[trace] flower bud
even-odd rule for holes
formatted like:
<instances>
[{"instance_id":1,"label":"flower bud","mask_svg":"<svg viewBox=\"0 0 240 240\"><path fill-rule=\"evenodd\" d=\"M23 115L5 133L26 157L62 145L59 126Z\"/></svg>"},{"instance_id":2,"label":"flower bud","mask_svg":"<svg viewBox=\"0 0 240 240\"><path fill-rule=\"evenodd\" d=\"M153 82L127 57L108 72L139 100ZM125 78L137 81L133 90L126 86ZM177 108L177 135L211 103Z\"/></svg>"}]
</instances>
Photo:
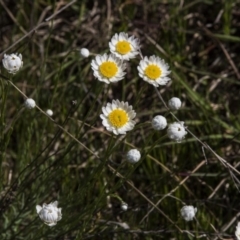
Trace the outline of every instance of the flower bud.
<instances>
[{"instance_id":1,"label":"flower bud","mask_svg":"<svg viewBox=\"0 0 240 240\"><path fill-rule=\"evenodd\" d=\"M194 218L197 211L197 208L195 208L192 206L184 206L181 210L181 216L182 216L184 220L189 221L193 220L193 218Z\"/></svg>"},{"instance_id":2,"label":"flower bud","mask_svg":"<svg viewBox=\"0 0 240 240\"><path fill-rule=\"evenodd\" d=\"M82 57L86 58L89 57L90 53L88 49L86 48L82 48L81 50L80 48L80 53Z\"/></svg>"},{"instance_id":3,"label":"flower bud","mask_svg":"<svg viewBox=\"0 0 240 240\"><path fill-rule=\"evenodd\" d=\"M23 65L22 56L21 54L15 54L13 53L9 55L5 54L4 53L4 58L2 60L3 65L6 70L10 73L12 74L16 74L17 70L18 72L19 70Z\"/></svg>"},{"instance_id":4,"label":"flower bud","mask_svg":"<svg viewBox=\"0 0 240 240\"><path fill-rule=\"evenodd\" d=\"M238 222L238 225L236 227L235 235L237 238L237 240L240 240L240 222Z\"/></svg>"},{"instance_id":5,"label":"flower bud","mask_svg":"<svg viewBox=\"0 0 240 240\"><path fill-rule=\"evenodd\" d=\"M33 109L36 105L35 101L33 99L29 98L27 99L26 99L24 104L27 109Z\"/></svg>"},{"instance_id":6,"label":"flower bud","mask_svg":"<svg viewBox=\"0 0 240 240\"><path fill-rule=\"evenodd\" d=\"M127 161L133 164L137 163L140 159L141 157L141 156L140 152L136 149L132 149L128 151L126 155L126 157Z\"/></svg>"},{"instance_id":7,"label":"flower bud","mask_svg":"<svg viewBox=\"0 0 240 240\"><path fill-rule=\"evenodd\" d=\"M169 138L178 142L182 142L181 141L185 136L187 134L187 130L186 132L184 125L184 122L175 122L171 124L170 124L167 130L167 133Z\"/></svg>"},{"instance_id":8,"label":"flower bud","mask_svg":"<svg viewBox=\"0 0 240 240\"><path fill-rule=\"evenodd\" d=\"M49 108L46 112L47 115L51 117L53 115L53 111L50 109Z\"/></svg>"},{"instance_id":9,"label":"flower bud","mask_svg":"<svg viewBox=\"0 0 240 240\"><path fill-rule=\"evenodd\" d=\"M45 204L45 202L42 207L39 205L36 206L36 209L39 216L42 221L49 226L53 226L56 225L59 220L61 220L62 216L61 212L61 208L57 208L58 202L56 201L54 202L49 204Z\"/></svg>"},{"instance_id":10,"label":"flower bud","mask_svg":"<svg viewBox=\"0 0 240 240\"><path fill-rule=\"evenodd\" d=\"M128 207L128 204L124 202L122 202L121 207L121 208L123 211L127 211Z\"/></svg>"},{"instance_id":11,"label":"flower bud","mask_svg":"<svg viewBox=\"0 0 240 240\"><path fill-rule=\"evenodd\" d=\"M160 115L155 116L152 120L152 127L156 130L164 130L162 129L166 128L167 124L167 122L166 118Z\"/></svg>"},{"instance_id":12,"label":"flower bud","mask_svg":"<svg viewBox=\"0 0 240 240\"><path fill-rule=\"evenodd\" d=\"M171 98L168 102L168 105L170 109L174 110L178 110L181 106L181 104L182 104L180 99L176 97Z\"/></svg>"}]
</instances>

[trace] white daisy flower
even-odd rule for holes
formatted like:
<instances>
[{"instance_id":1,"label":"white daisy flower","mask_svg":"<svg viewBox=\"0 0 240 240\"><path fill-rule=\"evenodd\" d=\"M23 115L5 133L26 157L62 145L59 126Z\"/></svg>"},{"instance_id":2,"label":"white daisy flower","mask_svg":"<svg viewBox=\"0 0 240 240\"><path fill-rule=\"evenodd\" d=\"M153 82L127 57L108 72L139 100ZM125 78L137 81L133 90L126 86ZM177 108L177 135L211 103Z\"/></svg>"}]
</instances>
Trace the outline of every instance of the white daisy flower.
<instances>
[{"instance_id":1,"label":"white daisy flower","mask_svg":"<svg viewBox=\"0 0 240 240\"><path fill-rule=\"evenodd\" d=\"M86 48L81 48L80 51L80 55L85 58L89 57L90 53L88 49Z\"/></svg>"},{"instance_id":2,"label":"white daisy flower","mask_svg":"<svg viewBox=\"0 0 240 240\"><path fill-rule=\"evenodd\" d=\"M139 74L140 77L145 81L157 87L160 85L166 85L170 80L171 79L167 76L170 72L168 64L162 59L156 56L150 56L149 58L147 57L143 57L145 58L141 60L138 67L137 67Z\"/></svg>"},{"instance_id":3,"label":"white daisy flower","mask_svg":"<svg viewBox=\"0 0 240 240\"><path fill-rule=\"evenodd\" d=\"M140 44L138 39L133 36L130 37L129 38L127 33L122 32L118 34L116 34L114 35L109 43L110 51L119 58L123 60L128 60L134 58L139 54Z\"/></svg>"},{"instance_id":4,"label":"white daisy flower","mask_svg":"<svg viewBox=\"0 0 240 240\"><path fill-rule=\"evenodd\" d=\"M30 98L29 98L25 100L24 105L27 109L31 109L35 108L36 104L34 100Z\"/></svg>"},{"instance_id":5,"label":"white daisy flower","mask_svg":"<svg viewBox=\"0 0 240 240\"><path fill-rule=\"evenodd\" d=\"M162 129L166 128L167 124L167 121L165 117L160 115L155 116L152 120L152 125L153 129L158 130L164 130Z\"/></svg>"},{"instance_id":6,"label":"white daisy flower","mask_svg":"<svg viewBox=\"0 0 240 240\"><path fill-rule=\"evenodd\" d=\"M4 53L4 58L2 60L3 65L6 70L10 73L12 74L16 74L17 70L18 72L19 70L23 65L22 56L21 54L16 54L18 53L15 54L13 53L9 55L5 54Z\"/></svg>"},{"instance_id":7,"label":"white daisy flower","mask_svg":"<svg viewBox=\"0 0 240 240\"><path fill-rule=\"evenodd\" d=\"M240 240L240 222L238 222L238 225L236 227L235 235L237 238L237 240Z\"/></svg>"},{"instance_id":8,"label":"white daisy flower","mask_svg":"<svg viewBox=\"0 0 240 240\"><path fill-rule=\"evenodd\" d=\"M100 81L104 82L108 84L111 82L115 82L119 81L123 79L125 74L127 74L123 71L125 70L126 66L122 61L112 54L108 55L109 54L105 54L101 55L97 55L95 59L93 59L91 63L91 68L92 66L94 76Z\"/></svg>"},{"instance_id":9,"label":"white daisy flower","mask_svg":"<svg viewBox=\"0 0 240 240\"><path fill-rule=\"evenodd\" d=\"M181 210L181 216L182 216L184 220L189 221L193 220L193 218L194 218L197 211L197 208L195 208L192 206L184 206Z\"/></svg>"},{"instance_id":10,"label":"white daisy flower","mask_svg":"<svg viewBox=\"0 0 240 240\"><path fill-rule=\"evenodd\" d=\"M61 208L57 208L58 202L56 201L49 204L45 204L45 202L42 207L39 205L36 206L36 209L39 216L43 222L49 226L53 226L56 225L59 220L61 220L62 216L61 212Z\"/></svg>"},{"instance_id":11,"label":"white daisy flower","mask_svg":"<svg viewBox=\"0 0 240 240\"><path fill-rule=\"evenodd\" d=\"M168 102L168 105L170 109L174 110L178 110L181 106L181 104L182 104L180 99L176 97L171 98Z\"/></svg>"},{"instance_id":12,"label":"white daisy flower","mask_svg":"<svg viewBox=\"0 0 240 240\"><path fill-rule=\"evenodd\" d=\"M136 113L132 108L132 106L129 106L128 102L121 102L118 100L113 100L112 103L107 103L106 107L102 107L102 112L104 113L100 115L100 116L102 120L102 124L105 126L108 131L112 132L116 135L121 134L126 134L126 132L131 130L134 128L135 122L133 119L136 115Z\"/></svg>"},{"instance_id":13,"label":"white daisy flower","mask_svg":"<svg viewBox=\"0 0 240 240\"><path fill-rule=\"evenodd\" d=\"M187 133L187 131L186 131L184 126L184 122L175 122L171 124L170 124L167 130L167 133L169 138L178 142L181 142L182 138L183 140L184 138Z\"/></svg>"}]
</instances>

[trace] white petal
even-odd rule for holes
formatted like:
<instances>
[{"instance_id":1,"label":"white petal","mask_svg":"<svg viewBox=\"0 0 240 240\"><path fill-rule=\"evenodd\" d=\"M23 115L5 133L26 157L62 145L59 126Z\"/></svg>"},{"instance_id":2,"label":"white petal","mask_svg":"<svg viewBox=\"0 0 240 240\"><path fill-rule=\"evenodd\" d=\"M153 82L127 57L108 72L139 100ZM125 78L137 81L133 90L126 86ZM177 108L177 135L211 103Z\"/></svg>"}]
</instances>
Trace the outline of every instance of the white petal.
<instances>
[{"instance_id":1,"label":"white petal","mask_svg":"<svg viewBox=\"0 0 240 240\"><path fill-rule=\"evenodd\" d=\"M43 208L39 205L37 205L36 208L37 213L39 213L42 209Z\"/></svg>"}]
</instances>

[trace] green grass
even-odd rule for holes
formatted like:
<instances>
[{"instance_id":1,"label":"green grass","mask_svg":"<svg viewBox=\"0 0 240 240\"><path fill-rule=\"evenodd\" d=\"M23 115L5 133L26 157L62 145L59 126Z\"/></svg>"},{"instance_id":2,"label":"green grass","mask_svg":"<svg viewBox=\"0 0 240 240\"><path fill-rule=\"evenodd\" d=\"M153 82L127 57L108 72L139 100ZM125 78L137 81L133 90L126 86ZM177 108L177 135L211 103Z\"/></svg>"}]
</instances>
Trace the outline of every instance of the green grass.
<instances>
[{"instance_id":1,"label":"green grass","mask_svg":"<svg viewBox=\"0 0 240 240\"><path fill-rule=\"evenodd\" d=\"M23 68L15 75L10 75L1 65L0 82L0 239L143 239L228 239L233 238L238 219L239 203L239 190L238 176L240 116L239 111L240 91L238 75L233 65L239 70L239 37L238 16L239 2L210 0L202 1L166 1L162 0L138 1L77 1L13 46L16 41L67 4L63 1L42 0L38 1L19 1L13 7L9 2L1 1L0 42L0 60L7 48L7 54L18 52L23 56ZM142 80L138 75L137 68L140 56L127 63L127 74L124 80L108 85L98 81L94 76L90 64L94 56L84 59L79 55L79 49L85 47L95 54L109 52L108 43L112 36L122 31L140 38L142 56L158 55L170 65L172 82L165 86L158 88L165 103L173 96L180 97L184 106L174 114L196 137L188 133L185 140L179 144L168 139L166 130L154 131L151 126L151 119L157 115L164 115L170 123L175 121L174 115L167 110L152 86ZM124 136L115 136L105 130L99 117L102 107L114 99L130 102L137 114L135 128ZM52 228L42 222L36 212L36 206L55 201L59 202L64 217ZM180 217L180 210L186 204L199 208L194 221L186 222ZM125 153L132 148L138 148L142 155L140 162L134 165L125 162ZM31 110L23 109L24 95L34 99L39 107ZM201 141L209 145L214 152L226 160L229 165L224 165L216 155L207 148L203 152ZM43 113L48 109L52 109L54 114L52 119ZM128 203L128 210L124 212L121 208L121 201Z\"/></svg>"}]
</instances>

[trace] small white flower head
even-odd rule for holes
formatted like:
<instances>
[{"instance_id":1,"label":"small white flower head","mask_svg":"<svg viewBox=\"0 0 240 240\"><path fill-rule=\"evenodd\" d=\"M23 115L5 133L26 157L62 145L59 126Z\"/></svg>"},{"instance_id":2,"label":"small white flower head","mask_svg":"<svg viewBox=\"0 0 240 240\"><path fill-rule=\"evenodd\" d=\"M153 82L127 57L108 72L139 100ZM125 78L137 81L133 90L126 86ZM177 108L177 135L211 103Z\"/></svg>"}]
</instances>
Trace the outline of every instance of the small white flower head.
<instances>
[{"instance_id":1,"label":"small white flower head","mask_svg":"<svg viewBox=\"0 0 240 240\"><path fill-rule=\"evenodd\" d=\"M62 217L61 208L57 208L58 202L56 201L49 204L45 204L45 202L42 207L39 205L36 206L36 209L39 216L42 221L49 226L53 226L56 225L59 220L61 220Z\"/></svg>"},{"instance_id":2,"label":"small white flower head","mask_svg":"<svg viewBox=\"0 0 240 240\"><path fill-rule=\"evenodd\" d=\"M152 120L152 125L153 129L158 130L164 130L162 129L166 128L167 124L167 121L165 117L160 115L155 116Z\"/></svg>"},{"instance_id":3,"label":"small white flower head","mask_svg":"<svg viewBox=\"0 0 240 240\"><path fill-rule=\"evenodd\" d=\"M53 117L53 111L50 109L49 108L46 112L47 115L51 117L52 115Z\"/></svg>"},{"instance_id":4,"label":"small white flower head","mask_svg":"<svg viewBox=\"0 0 240 240\"><path fill-rule=\"evenodd\" d=\"M240 240L240 222L238 222L238 225L236 227L235 235L237 238L237 240Z\"/></svg>"},{"instance_id":5,"label":"small white flower head","mask_svg":"<svg viewBox=\"0 0 240 240\"><path fill-rule=\"evenodd\" d=\"M86 48L81 48L80 51L81 56L85 58L89 57L90 53L88 49Z\"/></svg>"},{"instance_id":6,"label":"small white flower head","mask_svg":"<svg viewBox=\"0 0 240 240\"><path fill-rule=\"evenodd\" d=\"M140 159L141 157L141 153L136 149L132 149L128 151L126 155L126 157L127 161L133 164L137 163Z\"/></svg>"},{"instance_id":7,"label":"small white flower head","mask_svg":"<svg viewBox=\"0 0 240 240\"><path fill-rule=\"evenodd\" d=\"M184 122L175 122L171 124L170 124L167 130L167 133L169 138L178 142L181 142L182 138L183 140L184 138L187 133L187 131L186 131L184 126Z\"/></svg>"},{"instance_id":8,"label":"small white flower head","mask_svg":"<svg viewBox=\"0 0 240 240\"><path fill-rule=\"evenodd\" d=\"M181 104L182 104L180 99L176 97L171 98L168 102L168 105L170 109L174 110L178 110L181 106Z\"/></svg>"},{"instance_id":9,"label":"small white flower head","mask_svg":"<svg viewBox=\"0 0 240 240\"><path fill-rule=\"evenodd\" d=\"M10 73L12 74L16 74L17 70L18 72L19 70L23 65L22 56L21 54L16 54L18 53L15 54L13 53L9 55L5 54L4 53L4 58L2 60L3 65L6 70Z\"/></svg>"},{"instance_id":10,"label":"small white flower head","mask_svg":"<svg viewBox=\"0 0 240 240\"><path fill-rule=\"evenodd\" d=\"M170 80L171 79L167 76L170 72L168 64L162 59L157 56L152 55L154 56L147 57L143 57L145 58L141 60L138 67L137 67L139 75L143 80L151 84L156 87L160 86L161 85L166 85Z\"/></svg>"},{"instance_id":11,"label":"small white flower head","mask_svg":"<svg viewBox=\"0 0 240 240\"><path fill-rule=\"evenodd\" d=\"M124 202L121 203L121 208L123 211L127 211L128 209L128 204Z\"/></svg>"},{"instance_id":12,"label":"small white flower head","mask_svg":"<svg viewBox=\"0 0 240 240\"><path fill-rule=\"evenodd\" d=\"M33 99L29 98L25 100L24 105L27 109L33 109L36 105L35 101Z\"/></svg>"},{"instance_id":13,"label":"small white flower head","mask_svg":"<svg viewBox=\"0 0 240 240\"><path fill-rule=\"evenodd\" d=\"M182 216L184 220L189 221L193 220L193 218L194 218L197 211L197 208L195 208L192 206L184 206L181 210L181 216Z\"/></svg>"},{"instance_id":14,"label":"small white flower head","mask_svg":"<svg viewBox=\"0 0 240 240\"><path fill-rule=\"evenodd\" d=\"M133 129L135 124L134 117L136 116L136 112L131 108L133 107L127 103L129 102L125 102L117 100L113 100L112 103L107 103L106 107L102 107L102 112L104 113L100 115L101 120L102 118L102 123L106 128L108 131L112 132L116 135L121 134L126 134L126 132L131 130Z\"/></svg>"},{"instance_id":15,"label":"small white flower head","mask_svg":"<svg viewBox=\"0 0 240 240\"><path fill-rule=\"evenodd\" d=\"M133 36L130 37L129 38L127 33L122 32L118 34L116 34L114 35L109 43L110 50L114 55L123 60L128 60L134 58L139 54L140 44L138 39Z\"/></svg>"},{"instance_id":16,"label":"small white flower head","mask_svg":"<svg viewBox=\"0 0 240 240\"><path fill-rule=\"evenodd\" d=\"M107 55L109 54L105 54L101 55L97 55L95 59L92 60L91 65L93 71L93 75L100 81L104 82L108 84L112 82L116 82L121 80L123 79L125 74L127 74L123 71L125 70L126 66L121 60L114 55L113 54Z\"/></svg>"}]
</instances>

